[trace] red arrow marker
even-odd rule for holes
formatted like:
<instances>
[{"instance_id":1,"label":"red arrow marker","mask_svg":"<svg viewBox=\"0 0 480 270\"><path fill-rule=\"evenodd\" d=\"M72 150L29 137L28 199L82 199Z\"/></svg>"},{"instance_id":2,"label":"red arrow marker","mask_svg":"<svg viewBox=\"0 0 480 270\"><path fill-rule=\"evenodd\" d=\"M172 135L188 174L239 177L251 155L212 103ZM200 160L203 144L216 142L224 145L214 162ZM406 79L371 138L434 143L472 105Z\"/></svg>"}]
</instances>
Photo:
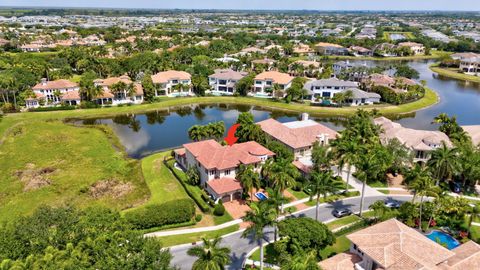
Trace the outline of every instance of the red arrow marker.
<instances>
[{"instance_id":1,"label":"red arrow marker","mask_svg":"<svg viewBox=\"0 0 480 270\"><path fill-rule=\"evenodd\" d=\"M227 135L227 137L225 139L226 143L230 146L231 146L237 142L238 138L239 137L235 137L235 133L237 129L240 125L241 124L235 124L228 130Z\"/></svg>"}]
</instances>

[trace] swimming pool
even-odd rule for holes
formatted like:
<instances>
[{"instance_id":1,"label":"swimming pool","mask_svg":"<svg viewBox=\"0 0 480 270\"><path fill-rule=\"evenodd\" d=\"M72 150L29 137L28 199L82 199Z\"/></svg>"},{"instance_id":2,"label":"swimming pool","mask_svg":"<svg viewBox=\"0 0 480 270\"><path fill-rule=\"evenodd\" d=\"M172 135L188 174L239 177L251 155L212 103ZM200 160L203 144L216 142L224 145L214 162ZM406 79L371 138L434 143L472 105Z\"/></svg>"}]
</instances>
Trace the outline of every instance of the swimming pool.
<instances>
[{"instance_id":1,"label":"swimming pool","mask_svg":"<svg viewBox=\"0 0 480 270\"><path fill-rule=\"evenodd\" d=\"M256 194L255 192L255 196L261 201L267 200L268 198L268 197L265 193L261 192L257 192Z\"/></svg>"},{"instance_id":2,"label":"swimming pool","mask_svg":"<svg viewBox=\"0 0 480 270\"><path fill-rule=\"evenodd\" d=\"M448 234L440 231L439 231L436 230L425 236L429 238L429 239L447 247L450 250L455 248L459 246L460 242Z\"/></svg>"}]
</instances>

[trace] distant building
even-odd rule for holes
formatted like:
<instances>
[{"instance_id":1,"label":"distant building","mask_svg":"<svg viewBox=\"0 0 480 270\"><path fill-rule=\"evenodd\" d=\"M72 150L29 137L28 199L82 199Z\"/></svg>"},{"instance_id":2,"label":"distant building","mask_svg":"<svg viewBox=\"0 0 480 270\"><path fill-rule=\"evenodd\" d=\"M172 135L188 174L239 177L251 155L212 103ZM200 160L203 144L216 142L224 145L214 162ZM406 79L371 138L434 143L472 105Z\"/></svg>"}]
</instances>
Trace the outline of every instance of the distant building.
<instances>
[{"instance_id":1,"label":"distant building","mask_svg":"<svg viewBox=\"0 0 480 270\"><path fill-rule=\"evenodd\" d=\"M94 81L95 85L102 87L103 93L94 99L97 103L102 105L107 104L115 105L126 104L130 103L139 104L143 102L144 98L143 88L141 84L132 82L129 76L124 75L119 77L111 77L104 79L98 79ZM126 89L121 89L116 92L113 88L114 84L124 83ZM129 87L132 87L131 91L129 94Z\"/></svg>"},{"instance_id":2,"label":"distant building","mask_svg":"<svg viewBox=\"0 0 480 270\"><path fill-rule=\"evenodd\" d=\"M152 76L152 81L155 86L155 96L160 96L164 95L169 96L188 96L192 95L191 79L191 75L189 73L182 71L170 70L166 71L160 72ZM182 88L179 87L182 86Z\"/></svg>"},{"instance_id":3,"label":"distant building","mask_svg":"<svg viewBox=\"0 0 480 270\"><path fill-rule=\"evenodd\" d=\"M316 44L315 47L316 52L321 55L348 55L348 49L340 45L331 43L319 42L321 43Z\"/></svg>"},{"instance_id":4,"label":"distant building","mask_svg":"<svg viewBox=\"0 0 480 270\"><path fill-rule=\"evenodd\" d=\"M234 71L230 69L217 69L214 74L209 76L209 83L212 88L210 92L214 94L225 95L233 95L236 90L236 83L248 74L245 72L240 72Z\"/></svg>"},{"instance_id":5,"label":"distant building","mask_svg":"<svg viewBox=\"0 0 480 270\"><path fill-rule=\"evenodd\" d=\"M398 44L399 49L401 47L408 47L413 53L415 55L425 54L425 47L423 44L414 42L402 42Z\"/></svg>"},{"instance_id":6,"label":"distant building","mask_svg":"<svg viewBox=\"0 0 480 270\"><path fill-rule=\"evenodd\" d=\"M270 71L266 72L263 72L257 75L254 79L254 91L258 94L264 95L271 96L275 84L278 84L281 90L285 90L289 88L294 78L288 74L275 71Z\"/></svg>"}]
</instances>

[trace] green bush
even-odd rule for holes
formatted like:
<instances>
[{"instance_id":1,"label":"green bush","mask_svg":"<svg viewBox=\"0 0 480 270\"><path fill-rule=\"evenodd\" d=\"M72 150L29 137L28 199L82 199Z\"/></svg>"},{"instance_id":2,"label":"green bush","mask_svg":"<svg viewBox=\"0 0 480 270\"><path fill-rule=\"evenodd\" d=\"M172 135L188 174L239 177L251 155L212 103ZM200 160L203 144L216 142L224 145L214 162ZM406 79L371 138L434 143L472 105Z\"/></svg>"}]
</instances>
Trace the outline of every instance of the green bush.
<instances>
[{"instance_id":1,"label":"green bush","mask_svg":"<svg viewBox=\"0 0 480 270\"><path fill-rule=\"evenodd\" d=\"M31 112L38 112L55 111L70 110L74 110L77 108L74 106L56 106L54 107L46 107L32 108L28 110Z\"/></svg>"},{"instance_id":2,"label":"green bush","mask_svg":"<svg viewBox=\"0 0 480 270\"><path fill-rule=\"evenodd\" d=\"M175 176L179 181L184 188L187 193L195 202L201 210L201 211L205 213L209 213L211 210L208 204L203 200L202 195L204 195L204 192L197 186L193 186L189 184L186 178L186 175L173 167L174 162L176 160L172 159L171 160L165 161L165 164Z\"/></svg>"},{"instance_id":3,"label":"green bush","mask_svg":"<svg viewBox=\"0 0 480 270\"><path fill-rule=\"evenodd\" d=\"M172 224L188 222L193 218L195 212L195 208L191 199L182 199L180 200L171 201L161 204L157 204L147 205L146 207L131 211L126 213L125 218L135 229L148 229L154 227L158 227Z\"/></svg>"},{"instance_id":4,"label":"green bush","mask_svg":"<svg viewBox=\"0 0 480 270\"><path fill-rule=\"evenodd\" d=\"M223 216L225 213L225 208L222 203L220 203L216 205L213 213L214 213L215 216Z\"/></svg>"},{"instance_id":5,"label":"green bush","mask_svg":"<svg viewBox=\"0 0 480 270\"><path fill-rule=\"evenodd\" d=\"M195 217L195 221L198 222L200 222L201 221L203 216L201 214L197 214Z\"/></svg>"}]
</instances>

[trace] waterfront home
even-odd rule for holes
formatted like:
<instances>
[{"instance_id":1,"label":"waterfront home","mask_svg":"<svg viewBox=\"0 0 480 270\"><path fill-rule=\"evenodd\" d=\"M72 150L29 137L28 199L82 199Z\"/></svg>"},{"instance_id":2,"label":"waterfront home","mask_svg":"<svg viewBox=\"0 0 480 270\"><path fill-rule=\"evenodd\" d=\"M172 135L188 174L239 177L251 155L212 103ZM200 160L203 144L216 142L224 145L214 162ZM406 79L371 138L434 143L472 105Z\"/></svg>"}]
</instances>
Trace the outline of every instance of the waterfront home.
<instances>
[{"instance_id":1,"label":"waterfront home","mask_svg":"<svg viewBox=\"0 0 480 270\"><path fill-rule=\"evenodd\" d=\"M124 75L119 77L111 77L104 79L98 79L94 81L94 85L102 87L104 93L99 96L95 99L101 104L108 104L115 105L131 103L138 104L142 103L144 98L143 87L138 83L133 83L128 75ZM119 85L123 86L123 89L117 89ZM107 98L105 103L103 99ZM109 92L112 95L108 95Z\"/></svg>"},{"instance_id":2,"label":"waterfront home","mask_svg":"<svg viewBox=\"0 0 480 270\"><path fill-rule=\"evenodd\" d=\"M373 51L374 55L378 55L384 57L394 57L398 56L397 52L396 51L396 47L394 44L388 43L383 43L376 45L373 49Z\"/></svg>"},{"instance_id":3,"label":"waterfront home","mask_svg":"<svg viewBox=\"0 0 480 270\"><path fill-rule=\"evenodd\" d=\"M318 54L323 55L348 55L348 49L340 45L331 43L320 42L315 45L315 49Z\"/></svg>"},{"instance_id":4,"label":"waterfront home","mask_svg":"<svg viewBox=\"0 0 480 270\"><path fill-rule=\"evenodd\" d=\"M308 45L301 43L297 44L299 45L294 46L293 51L293 53L298 55L301 56L310 56L314 55L315 51Z\"/></svg>"},{"instance_id":5,"label":"waterfront home","mask_svg":"<svg viewBox=\"0 0 480 270\"><path fill-rule=\"evenodd\" d=\"M480 76L480 55L478 54L474 54L470 55L465 55L462 57L460 59L459 69L464 73L470 75Z\"/></svg>"},{"instance_id":6,"label":"waterfront home","mask_svg":"<svg viewBox=\"0 0 480 270\"><path fill-rule=\"evenodd\" d=\"M266 58L253 60L251 62L251 68L255 70L256 69L259 67L261 67L268 71L273 69L274 65L278 62L276 60L267 58L265 57Z\"/></svg>"},{"instance_id":7,"label":"waterfront home","mask_svg":"<svg viewBox=\"0 0 480 270\"><path fill-rule=\"evenodd\" d=\"M337 76L344 74L343 75L347 76L348 80L355 81L357 82L360 81L367 76L368 76L367 67L366 63L364 63L354 62L352 63L348 60L344 61L340 61L336 62L332 65L334 75Z\"/></svg>"},{"instance_id":8,"label":"waterfront home","mask_svg":"<svg viewBox=\"0 0 480 270\"><path fill-rule=\"evenodd\" d=\"M373 56L373 51L369 49L359 46L351 46L350 48L349 46L349 51L355 56Z\"/></svg>"},{"instance_id":9,"label":"waterfront home","mask_svg":"<svg viewBox=\"0 0 480 270\"><path fill-rule=\"evenodd\" d=\"M294 165L304 172L308 172L308 167L312 166L311 156L314 143L318 142L322 145L328 145L330 141L336 138L338 134L337 132L327 127L312 120L310 120L308 114L304 113L300 121L294 121L285 123L281 123L276 120L271 118L257 123L271 140L277 141L286 146L294 155L295 160Z\"/></svg>"},{"instance_id":10,"label":"waterfront home","mask_svg":"<svg viewBox=\"0 0 480 270\"><path fill-rule=\"evenodd\" d=\"M425 54L425 47L423 44L414 42L402 42L397 45L399 47L397 48L405 47L409 48L415 56L416 55Z\"/></svg>"},{"instance_id":11,"label":"waterfront home","mask_svg":"<svg viewBox=\"0 0 480 270\"><path fill-rule=\"evenodd\" d=\"M303 60L298 60L289 65L289 72L291 75L298 76L313 77L324 70L320 62L313 60L315 61ZM297 68L298 66L302 66L301 67L300 71L304 70L301 73Z\"/></svg>"},{"instance_id":12,"label":"waterfront home","mask_svg":"<svg viewBox=\"0 0 480 270\"><path fill-rule=\"evenodd\" d=\"M441 147L444 142L448 147L452 147L452 143L445 133L438 131L418 130L404 127L398 123L396 123L384 117L381 117L374 119L374 123L380 126L382 130L380 137L382 143L385 144L392 139L396 139L410 149L414 158L414 162L421 163L427 162L430 158L431 152L440 147Z\"/></svg>"},{"instance_id":13,"label":"waterfront home","mask_svg":"<svg viewBox=\"0 0 480 270\"><path fill-rule=\"evenodd\" d=\"M188 96L192 95L191 79L191 75L184 71L168 70L170 71L163 71L151 76L153 84L155 85L155 96Z\"/></svg>"},{"instance_id":14,"label":"waterfront home","mask_svg":"<svg viewBox=\"0 0 480 270\"><path fill-rule=\"evenodd\" d=\"M417 85L416 81L403 77L393 77L383 74L379 74L375 73L377 74L372 74L366 77L361 80L361 84L367 89L371 89L376 86L380 86L387 87L398 93L405 92L407 91L409 86Z\"/></svg>"},{"instance_id":15,"label":"waterfront home","mask_svg":"<svg viewBox=\"0 0 480 270\"><path fill-rule=\"evenodd\" d=\"M36 108L42 106L47 106L60 104L63 100L69 105L79 105L80 101L79 94L79 88L78 84L64 79L49 81L42 79L40 83L36 84L32 89L36 97L31 97L26 100L26 108ZM76 92L71 94L65 95L70 92ZM66 99L62 99L65 97Z\"/></svg>"},{"instance_id":16,"label":"waterfront home","mask_svg":"<svg viewBox=\"0 0 480 270\"><path fill-rule=\"evenodd\" d=\"M263 72L257 75L254 79L254 90L257 95L266 96L271 96L275 83L279 86L280 90L285 90L289 88L294 78L288 74L275 71L266 71L268 72Z\"/></svg>"},{"instance_id":17,"label":"waterfront home","mask_svg":"<svg viewBox=\"0 0 480 270\"><path fill-rule=\"evenodd\" d=\"M344 90L358 87L358 84L356 82L340 80L336 78L328 78L330 79L310 80L304 84L304 88L308 91L310 99L314 101L321 98L330 99L336 94L344 91Z\"/></svg>"},{"instance_id":18,"label":"waterfront home","mask_svg":"<svg viewBox=\"0 0 480 270\"><path fill-rule=\"evenodd\" d=\"M457 270L480 269L480 246L473 241L469 241L451 250L430 239L416 230L407 226L396 219L391 219L347 235L347 239L351 242L349 251L344 253L338 254L319 263L320 267L324 270L375 270L379 269L390 270Z\"/></svg>"},{"instance_id":19,"label":"waterfront home","mask_svg":"<svg viewBox=\"0 0 480 270\"><path fill-rule=\"evenodd\" d=\"M202 141L184 144L183 147L174 151L174 155L177 162L186 170L191 167L197 167L200 178L200 185L206 189L208 193L216 199L220 199L224 202L240 199L243 191L241 184L236 178L236 172L241 164L248 165L253 165L256 172L260 172L261 166L267 159L274 156L274 153L256 142L252 141L248 142L235 144L231 146L223 146L214 140L206 140Z\"/></svg>"},{"instance_id":20,"label":"waterfront home","mask_svg":"<svg viewBox=\"0 0 480 270\"><path fill-rule=\"evenodd\" d=\"M227 95L233 95L236 90L236 83L248 74L245 72L238 72L231 69L216 69L214 74L209 76L209 84L213 90L209 91L214 94Z\"/></svg>"}]
</instances>

